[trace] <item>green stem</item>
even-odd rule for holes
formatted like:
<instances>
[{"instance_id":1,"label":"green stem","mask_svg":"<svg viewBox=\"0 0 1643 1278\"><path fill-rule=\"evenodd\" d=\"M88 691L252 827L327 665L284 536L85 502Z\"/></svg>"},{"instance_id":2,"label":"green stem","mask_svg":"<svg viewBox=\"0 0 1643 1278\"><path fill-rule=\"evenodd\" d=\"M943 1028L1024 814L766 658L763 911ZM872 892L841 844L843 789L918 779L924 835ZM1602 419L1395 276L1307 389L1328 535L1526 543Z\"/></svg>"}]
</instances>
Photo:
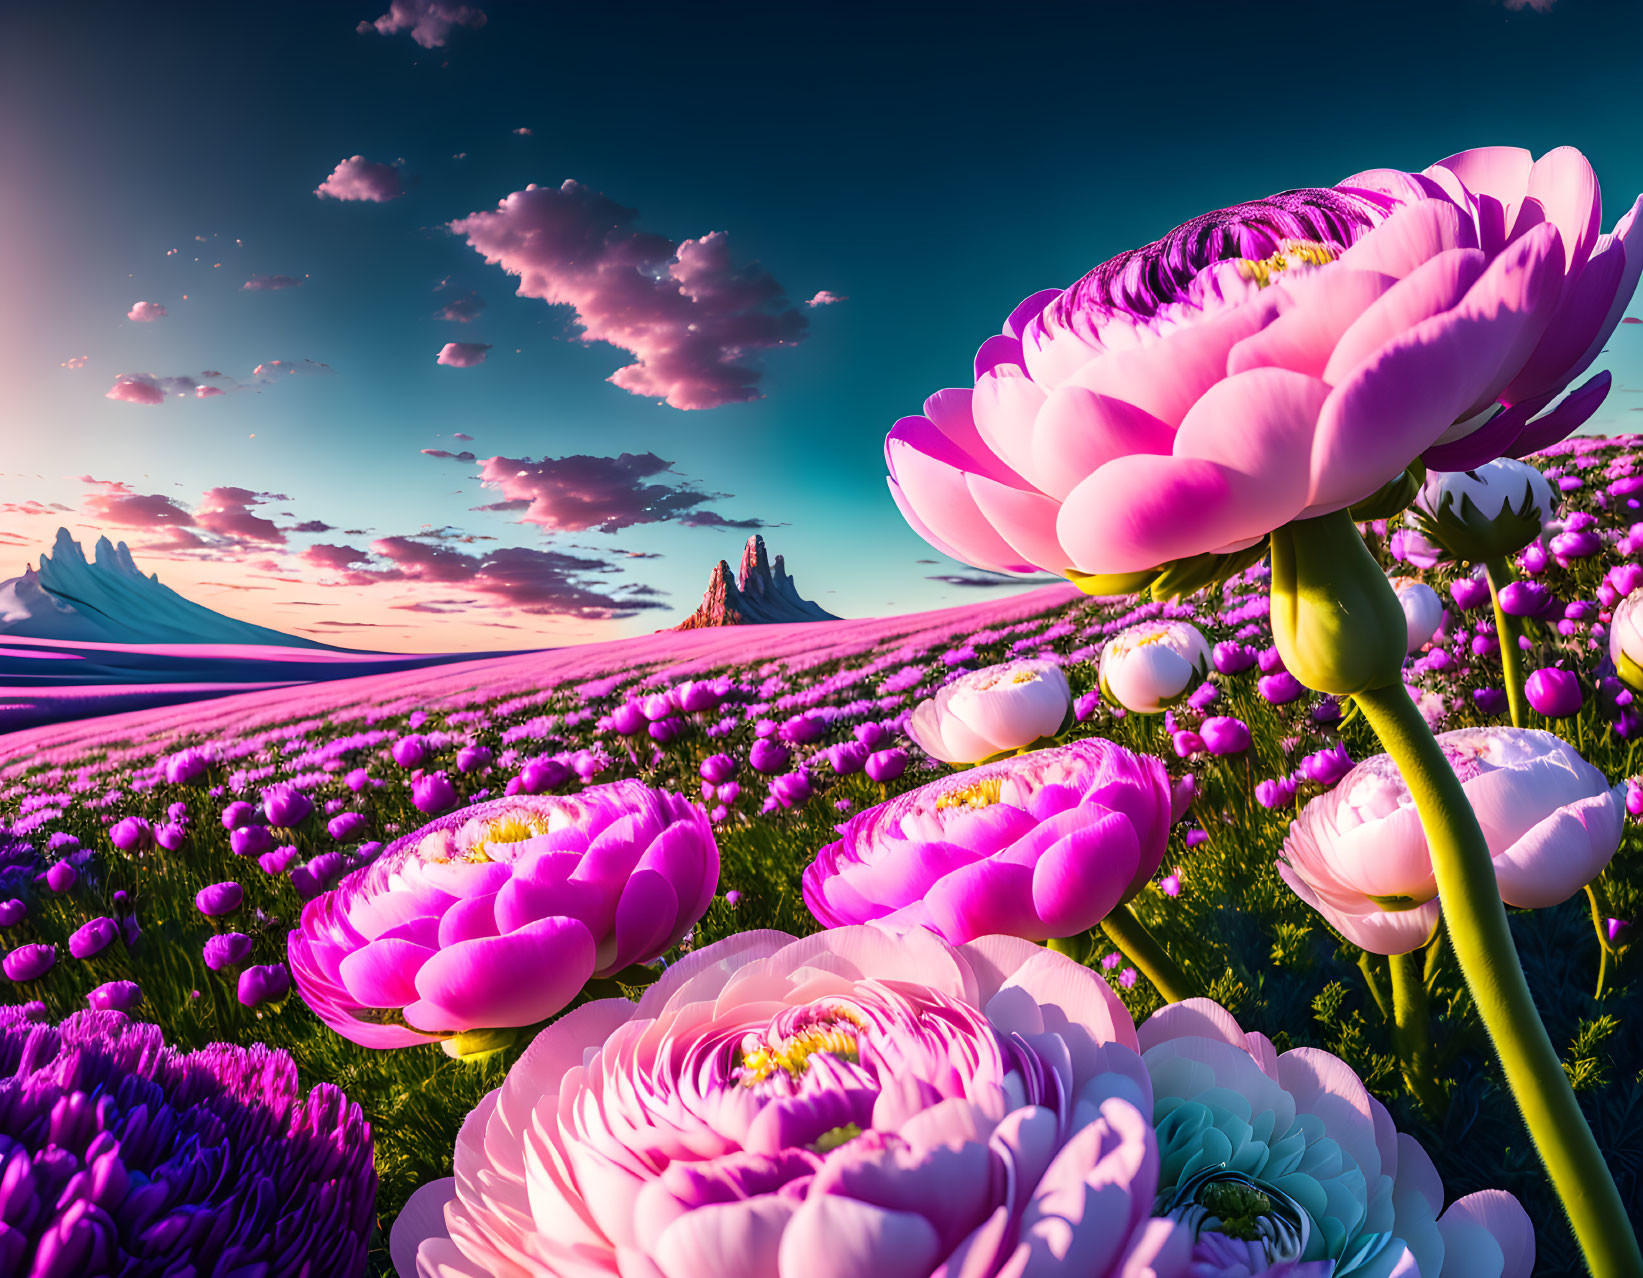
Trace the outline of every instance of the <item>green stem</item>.
<instances>
[{"instance_id":1,"label":"green stem","mask_svg":"<svg viewBox=\"0 0 1643 1278\"><path fill-rule=\"evenodd\" d=\"M1390 1019L1392 1014L1381 986L1375 963L1376 955L1369 951L1361 951L1358 963L1368 989L1383 1018Z\"/></svg>"},{"instance_id":2,"label":"green stem","mask_svg":"<svg viewBox=\"0 0 1643 1278\"><path fill-rule=\"evenodd\" d=\"M1111 941L1149 980L1166 1002L1172 1003L1201 995L1198 990L1134 914L1128 904L1117 906L1103 921L1101 927Z\"/></svg>"},{"instance_id":3,"label":"green stem","mask_svg":"<svg viewBox=\"0 0 1643 1278\"><path fill-rule=\"evenodd\" d=\"M1610 959L1610 948L1607 937L1606 919L1596 893L1589 883L1585 889L1590 907L1592 920L1599 947L1600 960L1596 988L1594 996L1595 1000L1601 1000L1606 988Z\"/></svg>"},{"instance_id":4,"label":"green stem","mask_svg":"<svg viewBox=\"0 0 1643 1278\"><path fill-rule=\"evenodd\" d=\"M1444 1108L1444 1096L1433 1075L1431 1059L1431 1030L1427 996L1418 952L1389 955L1394 1011L1394 1039L1403 1067L1404 1077L1410 1091L1430 1119L1440 1120Z\"/></svg>"},{"instance_id":5,"label":"green stem","mask_svg":"<svg viewBox=\"0 0 1643 1278\"><path fill-rule=\"evenodd\" d=\"M1505 557L1495 556L1486 561L1486 572L1491 591L1497 635L1512 726L1516 728L1525 727L1526 719L1522 651L1518 641L1522 628L1518 619L1506 613L1501 605L1500 592L1516 578Z\"/></svg>"},{"instance_id":6,"label":"green stem","mask_svg":"<svg viewBox=\"0 0 1643 1278\"><path fill-rule=\"evenodd\" d=\"M1643 1278L1643 1259L1625 1207L1534 1004L1513 943L1486 842L1466 794L1428 726L1401 685L1358 693L1363 712L1407 783L1427 837L1449 939L1511 1089L1593 1274L1599 1278Z\"/></svg>"}]
</instances>

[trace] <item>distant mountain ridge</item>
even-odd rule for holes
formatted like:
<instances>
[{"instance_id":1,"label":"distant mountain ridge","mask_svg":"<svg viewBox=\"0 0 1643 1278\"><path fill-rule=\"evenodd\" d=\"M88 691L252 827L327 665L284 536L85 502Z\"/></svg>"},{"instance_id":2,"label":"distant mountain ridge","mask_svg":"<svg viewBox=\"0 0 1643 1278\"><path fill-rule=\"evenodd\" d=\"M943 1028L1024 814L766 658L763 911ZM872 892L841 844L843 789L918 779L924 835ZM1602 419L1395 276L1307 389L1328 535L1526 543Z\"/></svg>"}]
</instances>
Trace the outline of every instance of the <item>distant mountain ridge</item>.
<instances>
[{"instance_id":1,"label":"distant mountain ridge","mask_svg":"<svg viewBox=\"0 0 1643 1278\"><path fill-rule=\"evenodd\" d=\"M184 597L138 568L126 543L99 537L90 562L67 528L59 528L51 551L40 554L38 569L26 568L22 575L0 583L0 635L88 643L143 644L242 644L324 649L331 646L226 616Z\"/></svg>"},{"instance_id":2,"label":"distant mountain ridge","mask_svg":"<svg viewBox=\"0 0 1643 1278\"><path fill-rule=\"evenodd\" d=\"M727 560L718 562L700 606L675 630L688 630L722 626L841 620L800 595L779 554L771 565L762 535L750 536L742 554L738 576L733 578Z\"/></svg>"}]
</instances>

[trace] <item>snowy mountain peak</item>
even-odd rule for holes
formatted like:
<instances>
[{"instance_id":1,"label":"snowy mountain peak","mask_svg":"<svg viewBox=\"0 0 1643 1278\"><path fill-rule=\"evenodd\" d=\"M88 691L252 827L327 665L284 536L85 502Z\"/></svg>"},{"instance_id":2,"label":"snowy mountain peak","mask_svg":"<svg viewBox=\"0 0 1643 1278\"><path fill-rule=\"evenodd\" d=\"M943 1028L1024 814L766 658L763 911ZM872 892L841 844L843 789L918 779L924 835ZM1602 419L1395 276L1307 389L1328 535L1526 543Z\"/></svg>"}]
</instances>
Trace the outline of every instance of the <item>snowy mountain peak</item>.
<instances>
[{"instance_id":1,"label":"snowy mountain peak","mask_svg":"<svg viewBox=\"0 0 1643 1278\"><path fill-rule=\"evenodd\" d=\"M186 599L137 566L127 544L99 537L91 562L67 528L59 528L50 551L40 553L37 569L26 567L21 576L0 582L0 635L88 642L132 644L250 644L321 648L328 646L232 618Z\"/></svg>"}]
</instances>

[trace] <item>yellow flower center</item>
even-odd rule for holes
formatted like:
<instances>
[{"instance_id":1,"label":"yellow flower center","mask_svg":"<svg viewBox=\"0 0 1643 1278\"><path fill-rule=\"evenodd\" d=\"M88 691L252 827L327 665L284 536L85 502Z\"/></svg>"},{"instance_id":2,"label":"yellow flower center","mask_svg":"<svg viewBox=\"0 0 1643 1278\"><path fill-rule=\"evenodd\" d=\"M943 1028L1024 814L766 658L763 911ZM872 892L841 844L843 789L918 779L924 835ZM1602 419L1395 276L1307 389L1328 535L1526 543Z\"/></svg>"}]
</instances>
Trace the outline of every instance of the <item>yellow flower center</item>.
<instances>
[{"instance_id":1,"label":"yellow flower center","mask_svg":"<svg viewBox=\"0 0 1643 1278\"><path fill-rule=\"evenodd\" d=\"M936 798L936 809L941 810L959 807L981 809L1001 801L1003 778L990 778L971 785L947 791Z\"/></svg>"},{"instance_id":2,"label":"yellow flower center","mask_svg":"<svg viewBox=\"0 0 1643 1278\"><path fill-rule=\"evenodd\" d=\"M833 1021L813 1025L772 1042L760 1042L751 1034L743 1041L740 1080L743 1085L751 1087L765 1082L779 1069L796 1079L806 1072L811 1057L822 1051L853 1064L859 1060L857 1036L861 1026L852 1015L842 1009L832 1012Z\"/></svg>"},{"instance_id":3,"label":"yellow flower center","mask_svg":"<svg viewBox=\"0 0 1643 1278\"><path fill-rule=\"evenodd\" d=\"M1237 259L1236 267L1241 277L1256 283L1258 287L1264 288L1274 281L1275 277L1294 266L1302 265L1315 266L1326 264L1335 260L1338 252L1335 248L1315 241L1287 240L1282 242L1275 253L1265 259Z\"/></svg>"}]
</instances>

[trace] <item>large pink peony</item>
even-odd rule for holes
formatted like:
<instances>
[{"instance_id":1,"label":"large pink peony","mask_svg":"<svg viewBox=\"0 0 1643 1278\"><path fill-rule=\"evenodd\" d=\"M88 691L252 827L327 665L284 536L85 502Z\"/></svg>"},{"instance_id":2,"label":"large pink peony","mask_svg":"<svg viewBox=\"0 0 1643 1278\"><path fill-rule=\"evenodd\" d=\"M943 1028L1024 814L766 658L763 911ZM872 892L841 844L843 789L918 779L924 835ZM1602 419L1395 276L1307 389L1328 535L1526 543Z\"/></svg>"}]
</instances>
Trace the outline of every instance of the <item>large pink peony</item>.
<instances>
[{"instance_id":1,"label":"large pink peony","mask_svg":"<svg viewBox=\"0 0 1643 1278\"><path fill-rule=\"evenodd\" d=\"M516 796L473 805L435 820L389 845L374 863L349 875L337 888L307 903L289 942L290 966L300 994L321 1019L344 1036L367 1047L389 1048L434 1041L467 1032L528 1027L564 1009L593 977L609 977L671 949L704 913L718 885L719 854L704 812L686 799L625 779L566 796Z\"/></svg>"},{"instance_id":2,"label":"large pink peony","mask_svg":"<svg viewBox=\"0 0 1643 1278\"><path fill-rule=\"evenodd\" d=\"M796 940L778 932L744 933L692 954L670 969L637 1005L614 999L579 1007L545 1030L462 1127L452 1180L434 1182L414 1194L394 1226L390 1247L398 1274L426 1278L592 1278L855 1278L1071 1274L1084 1278L1183 1273L1191 1240L1181 1227L1152 1217L1158 1169L1149 1090L1130 1017L1100 977L1059 955L1015 938L995 937L954 949L930 933L855 926Z\"/></svg>"},{"instance_id":3,"label":"large pink peony","mask_svg":"<svg viewBox=\"0 0 1643 1278\"><path fill-rule=\"evenodd\" d=\"M1421 457L1440 469L1462 469L1554 442L1588 418L1608 391L1608 374L1596 376L1542 418L1531 421L1590 364L1617 323L1643 269L1643 244L1633 240L1637 204L1604 236L1597 178L1580 152L1562 147L1537 160L1515 148L1482 148L1451 157L1418 174L1374 169L1329 188L1296 190L1201 216L1154 243L1103 263L1071 288L1029 296L976 354L974 388L942 390L891 429L886 444L892 494L913 528L939 549L975 566L1005 571L1129 576L1199 554L1247 549L1284 522L1334 512L1367 498Z\"/></svg>"}]
</instances>

